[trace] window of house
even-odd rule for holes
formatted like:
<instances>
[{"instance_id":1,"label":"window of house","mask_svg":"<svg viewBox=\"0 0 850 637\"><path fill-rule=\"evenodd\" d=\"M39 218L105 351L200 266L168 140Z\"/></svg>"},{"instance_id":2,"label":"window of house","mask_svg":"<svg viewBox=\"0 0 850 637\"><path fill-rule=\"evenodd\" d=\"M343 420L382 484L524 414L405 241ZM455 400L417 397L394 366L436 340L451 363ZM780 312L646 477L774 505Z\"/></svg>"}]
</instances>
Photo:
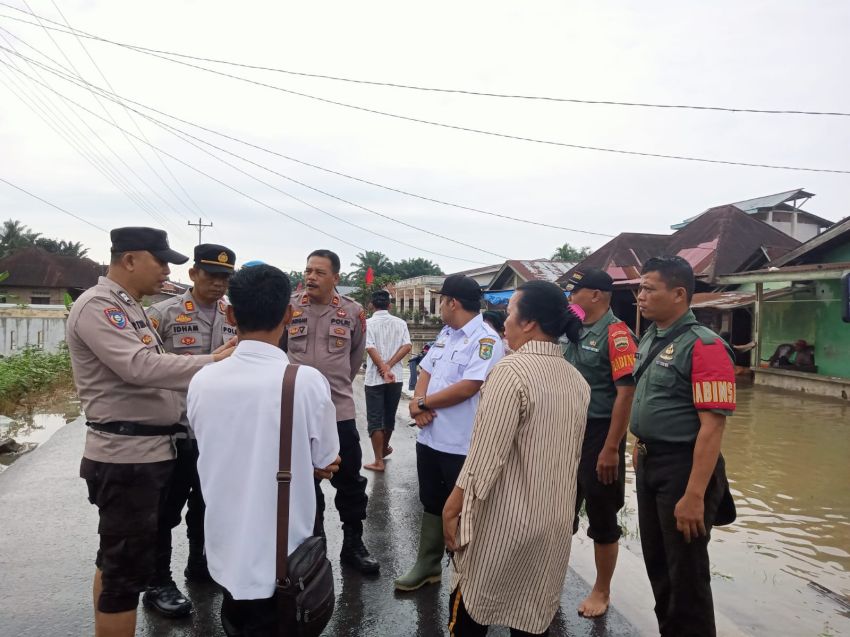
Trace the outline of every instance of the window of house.
<instances>
[{"instance_id":1,"label":"window of house","mask_svg":"<svg viewBox=\"0 0 850 637\"><path fill-rule=\"evenodd\" d=\"M50 296L31 296L30 305L50 305Z\"/></svg>"}]
</instances>

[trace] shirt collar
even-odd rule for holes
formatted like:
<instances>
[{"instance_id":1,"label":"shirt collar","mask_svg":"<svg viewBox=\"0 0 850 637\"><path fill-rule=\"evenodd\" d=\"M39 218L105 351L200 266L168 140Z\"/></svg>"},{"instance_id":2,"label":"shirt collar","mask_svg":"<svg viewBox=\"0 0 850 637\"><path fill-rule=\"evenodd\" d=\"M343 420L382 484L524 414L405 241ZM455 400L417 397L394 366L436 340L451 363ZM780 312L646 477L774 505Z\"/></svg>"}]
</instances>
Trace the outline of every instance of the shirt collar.
<instances>
[{"instance_id":1,"label":"shirt collar","mask_svg":"<svg viewBox=\"0 0 850 637\"><path fill-rule=\"evenodd\" d=\"M119 294L120 297L129 305L135 305L136 301L132 297L120 284L106 276L99 276L98 283L107 287L114 292ZM127 298L123 299L125 295Z\"/></svg>"},{"instance_id":2,"label":"shirt collar","mask_svg":"<svg viewBox=\"0 0 850 637\"><path fill-rule=\"evenodd\" d=\"M468 337L472 335L483 323L483 316L479 313L472 319L466 324L458 330L464 333Z\"/></svg>"},{"instance_id":3,"label":"shirt collar","mask_svg":"<svg viewBox=\"0 0 850 637\"><path fill-rule=\"evenodd\" d=\"M609 324L613 318L613 311L609 308L605 314L592 324L584 325L584 335L589 334L600 335Z\"/></svg>"},{"instance_id":4,"label":"shirt collar","mask_svg":"<svg viewBox=\"0 0 850 637\"><path fill-rule=\"evenodd\" d=\"M375 310L372 316L387 315L389 314L388 310Z\"/></svg>"},{"instance_id":5,"label":"shirt collar","mask_svg":"<svg viewBox=\"0 0 850 637\"><path fill-rule=\"evenodd\" d=\"M561 358L563 355L560 345L556 342L536 340L532 340L527 342L518 349L516 353L522 353L555 356Z\"/></svg>"},{"instance_id":6,"label":"shirt collar","mask_svg":"<svg viewBox=\"0 0 850 637\"><path fill-rule=\"evenodd\" d=\"M677 327L686 323L693 323L697 322L693 311L689 309L686 313L675 322L666 328L660 329L655 325L652 326L655 330L655 336L663 337L671 330L677 328Z\"/></svg>"},{"instance_id":7,"label":"shirt collar","mask_svg":"<svg viewBox=\"0 0 850 637\"><path fill-rule=\"evenodd\" d=\"M234 356L245 355L258 355L281 360L289 362L287 355L278 347L269 344L254 340L244 340L239 342L234 352Z\"/></svg>"}]
</instances>

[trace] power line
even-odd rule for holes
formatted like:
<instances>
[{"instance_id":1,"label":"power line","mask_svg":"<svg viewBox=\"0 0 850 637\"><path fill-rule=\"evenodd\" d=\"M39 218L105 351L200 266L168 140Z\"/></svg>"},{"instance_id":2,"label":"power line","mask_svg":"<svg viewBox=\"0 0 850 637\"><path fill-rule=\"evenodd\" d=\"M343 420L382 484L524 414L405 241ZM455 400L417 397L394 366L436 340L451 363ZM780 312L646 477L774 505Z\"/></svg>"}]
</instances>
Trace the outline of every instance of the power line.
<instances>
[{"instance_id":1,"label":"power line","mask_svg":"<svg viewBox=\"0 0 850 637\"><path fill-rule=\"evenodd\" d=\"M86 33L83 37L100 40L107 43L148 52L156 53L198 61L213 63L254 70L279 73L297 77L303 77L364 85L403 89L408 90L506 99L594 105L665 109L674 109L779 115L833 116L850 117L850 112L818 111L791 109L759 109L755 108L684 104L670 104L575 98L490 92L439 87L433 87L393 82L381 81L305 72L288 69L243 63L223 59L206 57L157 49L113 41ZM11 5L1 2L0 5L19 10Z\"/></svg>"},{"instance_id":2,"label":"power line","mask_svg":"<svg viewBox=\"0 0 850 637\"><path fill-rule=\"evenodd\" d=\"M43 203L52 207L94 228L103 232L108 232L107 230L79 216L44 199L5 179L0 176L0 181L11 187L16 189Z\"/></svg>"},{"instance_id":3,"label":"power line","mask_svg":"<svg viewBox=\"0 0 850 637\"><path fill-rule=\"evenodd\" d=\"M171 126L159 120L127 106L121 102L121 96L97 86L83 79L67 73L63 74L35 60L29 60L34 64L55 75L77 86L93 92L97 91L106 99L120 104L130 111L154 123L189 144L233 169L278 192L328 216L369 233L396 243L434 255L476 264L481 262L450 255L423 248L377 232L333 214L308 202L261 179L191 142L185 138L188 137L287 180L391 221L414 229L423 233L492 255L502 259L508 259L505 255L498 254L478 247L393 218L389 216L332 194L290 177L216 145ZM43 56L54 62L49 56Z\"/></svg>"},{"instance_id":4,"label":"power line","mask_svg":"<svg viewBox=\"0 0 850 637\"><path fill-rule=\"evenodd\" d=\"M162 154L234 192L297 223L352 247L362 250L368 249L320 229L274 207L250 195L203 171L160 148L154 147ZM63 99L104 122L109 123L106 119L95 113L86 107L46 84L19 70L13 69L17 72L32 81L43 86ZM154 145L127 131L127 133L140 141L153 147ZM454 259L483 265L483 262L450 257ZM11 67L9 64L0 60L0 64Z\"/></svg>"},{"instance_id":5,"label":"power line","mask_svg":"<svg viewBox=\"0 0 850 637\"><path fill-rule=\"evenodd\" d=\"M723 165L806 172L838 174L850 174L850 170L805 167L714 159L681 155L666 154L578 144L542 139L439 122L389 112L330 99L293 90L220 71L169 57L137 46L120 43L79 31L81 36L108 43L188 67L262 87L320 102L391 118L448 129L517 141L605 153ZM6 18L33 25L33 23L12 16L0 15ZM72 36L74 32L52 27L46 27ZM12 6L0 2L4 6Z\"/></svg>"}]
</instances>

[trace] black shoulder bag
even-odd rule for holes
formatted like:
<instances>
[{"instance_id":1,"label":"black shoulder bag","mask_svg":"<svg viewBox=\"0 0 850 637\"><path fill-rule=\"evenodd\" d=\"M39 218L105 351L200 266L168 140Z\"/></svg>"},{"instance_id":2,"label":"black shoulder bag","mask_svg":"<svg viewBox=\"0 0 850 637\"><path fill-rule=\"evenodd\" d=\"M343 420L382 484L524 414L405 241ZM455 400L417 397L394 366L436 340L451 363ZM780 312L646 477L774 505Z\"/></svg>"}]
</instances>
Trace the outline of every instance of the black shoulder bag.
<instances>
[{"instance_id":1,"label":"black shoulder bag","mask_svg":"<svg viewBox=\"0 0 850 637\"><path fill-rule=\"evenodd\" d=\"M277 474L278 488L276 574L276 592L279 611L279 634L283 637L318 637L329 622L335 606L334 584L331 564L327 558L325 541L317 536L309 537L288 556L288 531L291 477L291 457L295 382L298 366L289 364L285 370L282 390L279 470Z\"/></svg>"}]
</instances>

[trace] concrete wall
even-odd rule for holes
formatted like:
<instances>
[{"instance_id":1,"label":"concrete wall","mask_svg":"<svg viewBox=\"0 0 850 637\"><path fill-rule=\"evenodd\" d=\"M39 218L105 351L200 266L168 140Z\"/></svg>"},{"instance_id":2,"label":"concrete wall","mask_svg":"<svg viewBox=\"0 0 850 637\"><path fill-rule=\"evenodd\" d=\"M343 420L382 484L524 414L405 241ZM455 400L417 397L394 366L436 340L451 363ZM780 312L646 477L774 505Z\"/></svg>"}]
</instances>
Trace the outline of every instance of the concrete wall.
<instances>
[{"instance_id":1,"label":"concrete wall","mask_svg":"<svg viewBox=\"0 0 850 637\"><path fill-rule=\"evenodd\" d=\"M35 288L13 287L4 287L0 286L0 301L4 304L32 304L33 297L43 298L48 296L49 300L49 305L63 305L64 299L65 289L59 288Z\"/></svg>"},{"instance_id":2,"label":"concrete wall","mask_svg":"<svg viewBox=\"0 0 850 637\"><path fill-rule=\"evenodd\" d=\"M60 344L65 341L65 327L67 315L67 311L64 306L38 306L27 308L21 308L8 304L1 304L0 309L0 356L11 356L17 354L27 346L38 347L50 352L56 352L59 348Z\"/></svg>"}]
</instances>

